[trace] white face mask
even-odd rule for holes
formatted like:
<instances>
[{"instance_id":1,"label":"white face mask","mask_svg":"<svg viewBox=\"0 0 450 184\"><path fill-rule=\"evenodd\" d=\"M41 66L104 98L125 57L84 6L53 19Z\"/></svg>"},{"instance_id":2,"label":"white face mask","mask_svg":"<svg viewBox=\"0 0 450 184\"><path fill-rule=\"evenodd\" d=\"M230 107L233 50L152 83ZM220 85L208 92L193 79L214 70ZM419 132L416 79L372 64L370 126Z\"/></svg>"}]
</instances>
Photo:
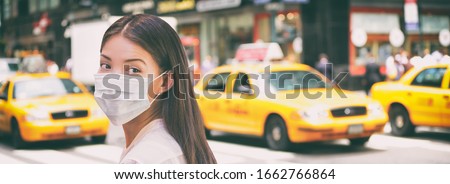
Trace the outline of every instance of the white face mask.
<instances>
[{"instance_id":1,"label":"white face mask","mask_svg":"<svg viewBox=\"0 0 450 184\"><path fill-rule=\"evenodd\" d=\"M148 78L139 77L120 74L95 74L95 89L94 96L97 103L109 119L112 124L117 126L122 125L130 121L148 109L154 101L159 95L158 93L151 102L148 97L148 89L150 84L159 77L166 73L166 71L150 82Z\"/></svg>"}]
</instances>

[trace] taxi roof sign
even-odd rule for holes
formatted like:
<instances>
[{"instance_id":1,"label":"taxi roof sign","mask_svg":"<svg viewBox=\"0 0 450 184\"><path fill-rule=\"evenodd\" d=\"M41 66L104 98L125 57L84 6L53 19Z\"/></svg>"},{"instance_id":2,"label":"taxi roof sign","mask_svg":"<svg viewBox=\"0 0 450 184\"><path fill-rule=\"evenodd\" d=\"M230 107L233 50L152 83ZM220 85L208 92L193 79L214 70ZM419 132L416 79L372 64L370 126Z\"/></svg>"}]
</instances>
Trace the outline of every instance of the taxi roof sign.
<instances>
[{"instance_id":1,"label":"taxi roof sign","mask_svg":"<svg viewBox=\"0 0 450 184\"><path fill-rule=\"evenodd\" d=\"M279 60L284 58L284 55L279 44L274 42L270 43L252 43L244 44L240 45L236 52L235 59L240 62L250 61L254 61L269 62L273 60Z\"/></svg>"}]
</instances>

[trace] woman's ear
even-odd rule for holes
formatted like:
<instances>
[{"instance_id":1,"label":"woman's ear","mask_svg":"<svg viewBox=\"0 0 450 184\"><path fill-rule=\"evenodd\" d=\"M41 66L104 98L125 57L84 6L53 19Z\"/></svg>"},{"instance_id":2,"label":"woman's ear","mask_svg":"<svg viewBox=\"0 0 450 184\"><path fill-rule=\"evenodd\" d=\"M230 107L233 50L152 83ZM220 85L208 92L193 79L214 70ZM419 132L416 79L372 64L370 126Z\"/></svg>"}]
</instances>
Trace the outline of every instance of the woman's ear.
<instances>
[{"instance_id":1,"label":"woman's ear","mask_svg":"<svg viewBox=\"0 0 450 184\"><path fill-rule=\"evenodd\" d=\"M174 80L173 73L170 71L169 71L165 74L164 74L163 78L163 82L162 84L160 93L163 93L167 91L171 88L172 88L174 84Z\"/></svg>"}]
</instances>

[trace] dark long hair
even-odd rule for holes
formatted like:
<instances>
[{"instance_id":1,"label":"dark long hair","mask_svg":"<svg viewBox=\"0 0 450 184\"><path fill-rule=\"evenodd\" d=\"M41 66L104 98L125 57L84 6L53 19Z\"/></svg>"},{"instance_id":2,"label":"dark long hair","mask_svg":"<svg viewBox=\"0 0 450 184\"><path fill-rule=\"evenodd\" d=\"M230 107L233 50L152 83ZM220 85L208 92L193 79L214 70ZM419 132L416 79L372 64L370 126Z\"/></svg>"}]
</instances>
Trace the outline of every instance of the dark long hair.
<instances>
[{"instance_id":1,"label":"dark long hair","mask_svg":"<svg viewBox=\"0 0 450 184\"><path fill-rule=\"evenodd\" d=\"M159 99L154 104L160 112L163 119L169 132L179 144L188 163L193 164L212 164L217 162L206 140L202 116L197 103L194 97L193 80L188 68L188 61L184 49L176 32L172 29L170 25L160 18L150 15L140 14L138 15L131 15L122 17L108 28L103 37L101 48L102 50L105 43L113 36L120 35L139 45L152 55L153 58L157 63L162 71L171 71L173 75L174 84L169 90L161 94Z\"/></svg>"}]
</instances>

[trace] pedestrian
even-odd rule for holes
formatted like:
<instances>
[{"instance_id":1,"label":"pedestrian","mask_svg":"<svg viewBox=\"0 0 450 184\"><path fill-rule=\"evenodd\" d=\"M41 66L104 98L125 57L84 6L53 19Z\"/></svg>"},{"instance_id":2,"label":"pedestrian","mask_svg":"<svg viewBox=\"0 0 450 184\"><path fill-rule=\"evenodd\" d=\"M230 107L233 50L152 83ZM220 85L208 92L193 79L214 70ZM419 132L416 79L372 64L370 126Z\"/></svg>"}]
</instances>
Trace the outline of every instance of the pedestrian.
<instances>
[{"instance_id":1,"label":"pedestrian","mask_svg":"<svg viewBox=\"0 0 450 184\"><path fill-rule=\"evenodd\" d=\"M108 28L103 37L100 51L101 55L99 72L95 75L95 99L113 125L122 126L125 136L126 144L119 163L173 163L206 164L216 163L215 158L206 140L202 116L195 98L192 85L193 81L188 68L188 61L179 37L169 24L155 16L142 14L125 16L119 19ZM112 83L114 88L108 88Z\"/></svg>"},{"instance_id":2,"label":"pedestrian","mask_svg":"<svg viewBox=\"0 0 450 184\"><path fill-rule=\"evenodd\" d=\"M366 82L365 88L366 94L370 95L369 94L370 90L374 83L381 81L381 75L380 71L379 66L376 62L375 58L374 57L370 52L368 55L368 62L366 66L365 78Z\"/></svg>"},{"instance_id":3,"label":"pedestrian","mask_svg":"<svg viewBox=\"0 0 450 184\"><path fill-rule=\"evenodd\" d=\"M217 64L215 63L210 55L207 55L203 61L202 62L201 67L201 71L203 75L207 73L216 67L217 67Z\"/></svg>"},{"instance_id":4,"label":"pedestrian","mask_svg":"<svg viewBox=\"0 0 450 184\"><path fill-rule=\"evenodd\" d=\"M393 55L392 55L387 58L386 59L385 63L386 69L386 79L387 81L391 81L395 80L395 79L397 75L397 71L395 63L395 60Z\"/></svg>"},{"instance_id":5,"label":"pedestrian","mask_svg":"<svg viewBox=\"0 0 450 184\"><path fill-rule=\"evenodd\" d=\"M405 68L403 64L403 58L401 54L401 53L395 55L394 60L395 68L397 72L394 80L398 80L402 77L405 72Z\"/></svg>"},{"instance_id":6,"label":"pedestrian","mask_svg":"<svg viewBox=\"0 0 450 184\"><path fill-rule=\"evenodd\" d=\"M324 75L330 80L332 80L332 65L328 59L328 56L324 53L323 53L319 55L319 60L316 65L316 69Z\"/></svg>"},{"instance_id":7,"label":"pedestrian","mask_svg":"<svg viewBox=\"0 0 450 184\"><path fill-rule=\"evenodd\" d=\"M59 68L55 61L53 60L51 56L47 58L46 63L47 68L47 72L51 74L56 74L59 70Z\"/></svg>"}]
</instances>

